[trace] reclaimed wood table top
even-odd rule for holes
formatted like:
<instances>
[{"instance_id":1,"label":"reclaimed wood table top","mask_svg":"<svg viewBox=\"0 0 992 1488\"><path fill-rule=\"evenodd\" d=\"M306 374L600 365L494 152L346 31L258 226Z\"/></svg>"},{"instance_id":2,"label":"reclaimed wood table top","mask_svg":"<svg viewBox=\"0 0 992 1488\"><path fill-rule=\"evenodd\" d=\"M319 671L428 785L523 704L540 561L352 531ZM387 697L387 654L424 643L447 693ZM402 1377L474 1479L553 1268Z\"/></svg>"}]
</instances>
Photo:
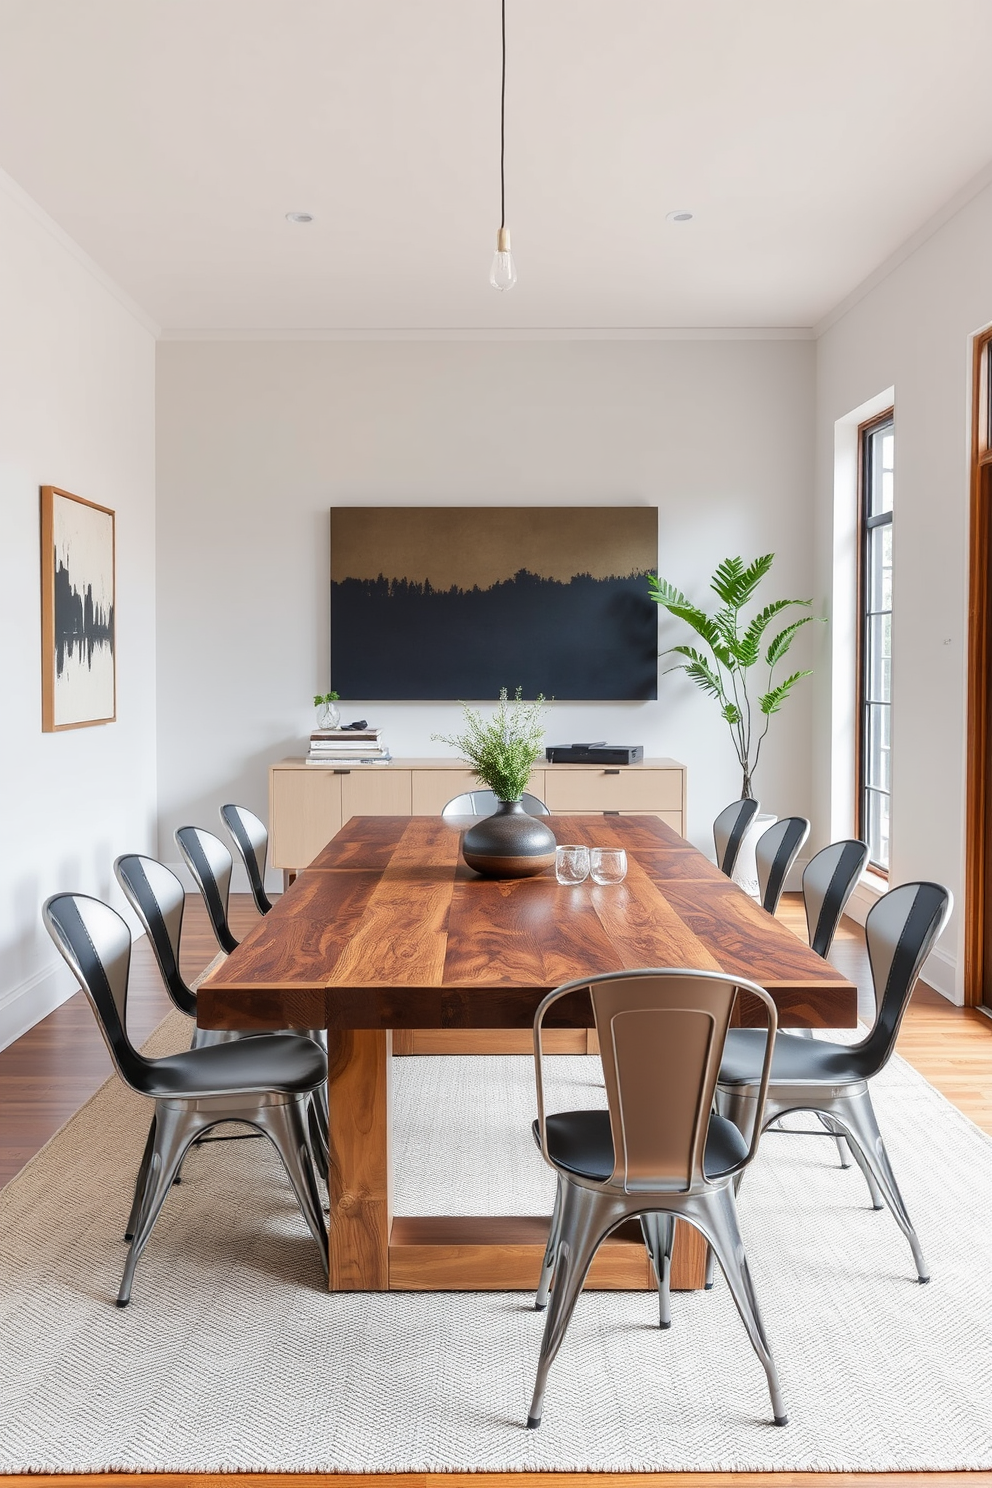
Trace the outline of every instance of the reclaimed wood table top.
<instances>
[{"instance_id":1,"label":"reclaimed wood table top","mask_svg":"<svg viewBox=\"0 0 992 1488\"><path fill-rule=\"evenodd\" d=\"M547 819L558 841L625 848L629 867L623 884L560 886L552 869L528 879L496 880L479 878L460 858L460 834L437 817L355 817L350 820L198 991L198 1022L208 1028L328 1027L340 1029L529 1028L541 997L561 983L609 970L671 966L716 969L756 981L772 994L784 1026L854 1027L856 1023L857 988L740 890L697 850L655 816L559 816ZM547 1026L586 1027L592 1022L587 995L556 1003Z\"/></svg>"}]
</instances>

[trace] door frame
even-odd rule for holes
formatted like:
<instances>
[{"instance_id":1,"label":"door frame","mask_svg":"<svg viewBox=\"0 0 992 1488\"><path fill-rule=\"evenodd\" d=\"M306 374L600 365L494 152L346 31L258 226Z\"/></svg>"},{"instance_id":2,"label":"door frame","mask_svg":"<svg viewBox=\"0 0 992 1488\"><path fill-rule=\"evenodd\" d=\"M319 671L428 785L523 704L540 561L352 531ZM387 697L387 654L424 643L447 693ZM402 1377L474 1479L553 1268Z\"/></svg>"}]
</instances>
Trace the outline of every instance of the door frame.
<instances>
[{"instance_id":1,"label":"door frame","mask_svg":"<svg viewBox=\"0 0 992 1488\"><path fill-rule=\"evenodd\" d=\"M989 672L992 661L992 585L989 570L992 559L992 382L989 363L992 356L992 326L974 337L973 354L971 444L967 692L968 701L964 953L964 990L966 1006L982 1007L987 974L986 921L992 904L987 884L992 861L992 771L989 764L989 749L992 738L992 689Z\"/></svg>"}]
</instances>

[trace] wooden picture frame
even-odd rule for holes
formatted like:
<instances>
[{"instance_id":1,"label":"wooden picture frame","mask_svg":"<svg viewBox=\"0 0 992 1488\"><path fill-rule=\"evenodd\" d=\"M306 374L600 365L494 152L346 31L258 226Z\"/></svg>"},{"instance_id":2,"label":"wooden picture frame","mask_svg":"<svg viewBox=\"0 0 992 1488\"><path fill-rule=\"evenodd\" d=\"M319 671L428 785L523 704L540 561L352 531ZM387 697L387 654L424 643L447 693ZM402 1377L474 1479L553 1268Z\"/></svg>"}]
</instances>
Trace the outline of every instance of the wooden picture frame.
<instances>
[{"instance_id":1,"label":"wooden picture frame","mask_svg":"<svg viewBox=\"0 0 992 1488\"><path fill-rule=\"evenodd\" d=\"M115 511L53 486L41 487L42 669L42 731L53 732L116 721L116 650Z\"/></svg>"}]
</instances>

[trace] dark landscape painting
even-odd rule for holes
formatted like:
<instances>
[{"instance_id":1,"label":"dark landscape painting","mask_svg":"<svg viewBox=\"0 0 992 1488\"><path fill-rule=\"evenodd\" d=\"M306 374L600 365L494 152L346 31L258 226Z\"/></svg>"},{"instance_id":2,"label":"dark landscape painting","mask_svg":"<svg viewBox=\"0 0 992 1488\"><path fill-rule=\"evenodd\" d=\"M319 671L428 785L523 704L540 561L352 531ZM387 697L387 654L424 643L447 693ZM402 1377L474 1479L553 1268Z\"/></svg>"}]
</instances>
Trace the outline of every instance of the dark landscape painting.
<instances>
[{"instance_id":1,"label":"dark landscape painting","mask_svg":"<svg viewBox=\"0 0 992 1488\"><path fill-rule=\"evenodd\" d=\"M480 700L497 696L501 688L565 700L631 700L657 697L657 607L650 599L645 574L657 570L657 509L648 507L432 508L334 508L331 512L331 680L341 697L367 700Z\"/></svg>"},{"instance_id":2,"label":"dark landscape painting","mask_svg":"<svg viewBox=\"0 0 992 1488\"><path fill-rule=\"evenodd\" d=\"M43 610L43 729L47 731L112 721L115 716L115 583L114 512L54 487L42 487Z\"/></svg>"}]
</instances>

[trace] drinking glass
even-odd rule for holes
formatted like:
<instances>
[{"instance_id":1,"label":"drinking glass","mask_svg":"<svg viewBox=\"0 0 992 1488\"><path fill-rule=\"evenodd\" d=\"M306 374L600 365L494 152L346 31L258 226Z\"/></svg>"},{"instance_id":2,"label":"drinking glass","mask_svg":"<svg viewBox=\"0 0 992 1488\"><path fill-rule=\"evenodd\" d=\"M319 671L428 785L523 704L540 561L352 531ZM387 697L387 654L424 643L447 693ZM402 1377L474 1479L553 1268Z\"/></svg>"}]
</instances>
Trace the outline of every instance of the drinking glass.
<instances>
[{"instance_id":1,"label":"drinking glass","mask_svg":"<svg viewBox=\"0 0 992 1488\"><path fill-rule=\"evenodd\" d=\"M611 848L592 848L590 852L590 872L594 882L601 885L618 884L625 878L627 867L627 858L624 850Z\"/></svg>"},{"instance_id":2,"label":"drinking glass","mask_svg":"<svg viewBox=\"0 0 992 1488\"><path fill-rule=\"evenodd\" d=\"M555 857L555 869L558 882L564 885L574 885L586 880L590 870L590 851L585 845L558 845Z\"/></svg>"}]
</instances>

